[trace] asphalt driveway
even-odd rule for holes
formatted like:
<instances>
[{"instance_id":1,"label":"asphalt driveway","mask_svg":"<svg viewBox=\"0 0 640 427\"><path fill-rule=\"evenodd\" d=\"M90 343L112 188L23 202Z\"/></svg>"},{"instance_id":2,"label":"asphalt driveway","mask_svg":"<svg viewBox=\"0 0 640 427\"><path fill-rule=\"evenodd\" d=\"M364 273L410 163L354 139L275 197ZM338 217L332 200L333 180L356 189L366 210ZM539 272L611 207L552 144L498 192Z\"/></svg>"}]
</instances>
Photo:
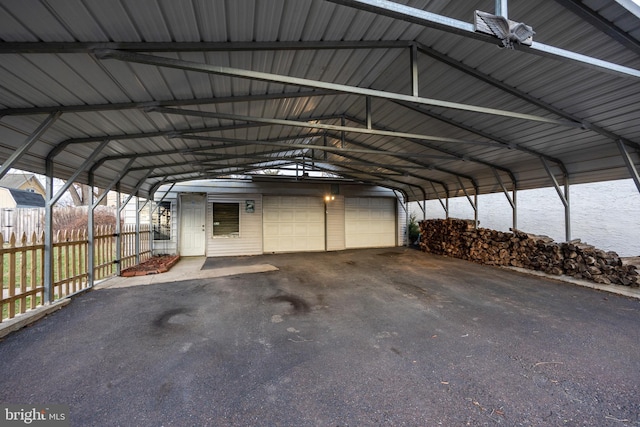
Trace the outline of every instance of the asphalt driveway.
<instances>
[{"instance_id":1,"label":"asphalt driveway","mask_svg":"<svg viewBox=\"0 0 640 427\"><path fill-rule=\"evenodd\" d=\"M0 341L0 403L70 404L72 426L175 426L370 426L500 425L517 426L640 426L640 301L502 269L427 254L405 248L307 254L287 254L207 260L205 270L270 264L279 270L199 278L164 283L160 274L150 286L113 287L95 290L75 298L66 308Z\"/></svg>"}]
</instances>

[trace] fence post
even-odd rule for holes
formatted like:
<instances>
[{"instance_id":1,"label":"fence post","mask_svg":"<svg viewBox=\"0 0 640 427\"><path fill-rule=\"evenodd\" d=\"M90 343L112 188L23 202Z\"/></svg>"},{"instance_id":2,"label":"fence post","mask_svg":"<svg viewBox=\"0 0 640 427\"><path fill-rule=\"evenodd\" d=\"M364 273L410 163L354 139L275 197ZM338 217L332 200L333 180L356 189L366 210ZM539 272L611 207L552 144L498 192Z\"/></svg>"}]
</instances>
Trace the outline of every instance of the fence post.
<instances>
[{"instance_id":1,"label":"fence post","mask_svg":"<svg viewBox=\"0 0 640 427\"><path fill-rule=\"evenodd\" d=\"M36 289L38 283L37 272L37 251L36 247L37 243L37 236L35 231L31 233L30 244L30 250L31 268L29 272L30 276L30 281L29 285L32 292ZM34 309L36 305L37 294L33 293L31 296L29 309Z\"/></svg>"},{"instance_id":2,"label":"fence post","mask_svg":"<svg viewBox=\"0 0 640 427\"><path fill-rule=\"evenodd\" d=\"M13 249L9 254L9 273L8 277L9 281L9 297L13 297L15 294L16 270L16 255ZM8 307L9 318L15 317L15 303L13 300ZM9 246L11 249L15 248L16 244L16 238L14 233L11 233L9 240Z\"/></svg>"}]
</instances>

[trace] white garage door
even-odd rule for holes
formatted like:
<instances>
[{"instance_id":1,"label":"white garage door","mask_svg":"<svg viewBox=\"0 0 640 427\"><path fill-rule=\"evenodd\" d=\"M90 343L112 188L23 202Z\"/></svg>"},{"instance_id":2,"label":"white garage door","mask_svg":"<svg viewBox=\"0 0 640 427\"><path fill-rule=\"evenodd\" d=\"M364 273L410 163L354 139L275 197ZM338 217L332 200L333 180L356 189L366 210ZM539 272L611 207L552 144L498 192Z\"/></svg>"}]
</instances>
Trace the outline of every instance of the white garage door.
<instances>
[{"instance_id":1,"label":"white garage door","mask_svg":"<svg viewBox=\"0 0 640 427\"><path fill-rule=\"evenodd\" d=\"M264 196L263 201L263 218L264 252L286 252L321 251L325 250L325 233L324 202L321 197L302 197Z\"/></svg>"},{"instance_id":2,"label":"white garage door","mask_svg":"<svg viewBox=\"0 0 640 427\"><path fill-rule=\"evenodd\" d=\"M395 200L390 198L345 198L345 218L346 248L381 247L396 246L396 223Z\"/></svg>"}]
</instances>

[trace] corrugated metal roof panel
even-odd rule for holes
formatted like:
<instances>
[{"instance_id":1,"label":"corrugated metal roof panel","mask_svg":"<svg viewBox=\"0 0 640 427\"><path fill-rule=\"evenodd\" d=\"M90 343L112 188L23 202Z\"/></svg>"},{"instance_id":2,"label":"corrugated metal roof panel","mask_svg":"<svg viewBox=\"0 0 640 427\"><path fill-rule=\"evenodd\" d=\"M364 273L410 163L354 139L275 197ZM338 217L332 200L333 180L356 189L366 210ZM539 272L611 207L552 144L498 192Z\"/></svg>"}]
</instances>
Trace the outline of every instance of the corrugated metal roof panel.
<instances>
[{"instance_id":1,"label":"corrugated metal roof panel","mask_svg":"<svg viewBox=\"0 0 640 427\"><path fill-rule=\"evenodd\" d=\"M629 137L628 146L638 148L640 89L639 80L521 51L500 50L492 44L324 1L194 1L185 3L123 0L107 3L96 0L73 0L62 4L31 0L24 3L0 4L0 44L14 41L135 42L166 44L154 45L155 56L385 91L391 94L411 94L410 42L432 49L468 71L464 72L421 52L418 57L420 96L539 116L595 124L587 130L571 127L422 104L416 110L382 98L372 98L373 128L461 139L469 143L420 142L394 136L347 132L347 146L384 151L388 154L357 153L330 154L327 158L372 163L358 174L391 172L376 164L396 165L407 174L393 175L397 186L428 185L430 178L457 188L457 177L472 177L484 192L498 189L491 167L507 169L516 176L522 189L549 183L538 157L560 157L573 179L620 178L626 173L613 139ZM230 165L252 162L242 156L270 153L275 156L297 156L301 150L279 150L274 145L238 143L234 148L186 136L171 139L170 131L193 130L197 136L304 143L290 137L323 130L231 120L144 111L139 105L125 105L122 111L101 110L98 106L119 103L194 100L194 105L172 107L249 116L302 120L335 117L321 122L339 127L342 114L350 127L363 127L367 117L365 97L338 91L331 95L260 100L249 97L309 91L309 87L104 59L88 50L71 53L55 48L47 52L3 52L0 67L0 105L5 109L52 106L92 106L85 112L65 113L18 164L41 171L43 159L55 145L66 139L140 134L137 138L117 137L100 155L109 156L211 146ZM512 2L509 16L535 27L536 40L640 69L639 56L552 0L541 2ZM47 116L36 110L31 116L5 116L0 123L0 156L5 159ZM475 9L493 12L494 1L442 2L425 0L402 3L470 23ZM199 165L181 165L200 157L186 152L137 159L136 166L155 167L167 174L201 170ZM619 6L602 0L592 0L586 5L632 35L638 20ZM65 177L98 145L90 142L67 148L55 170ZM405 47L334 48L325 44L331 41L379 41L383 43L406 39ZM96 180L104 183L126 163L119 160L98 168ZM199 42L249 42L240 49L219 49ZM146 173L137 170L122 181L131 189ZM241 97L239 102L198 104L213 97ZM327 131L329 144L341 147L339 128ZM302 49L280 45L289 41L313 42ZM392 153L418 153L425 158L405 158ZM229 130L198 132L202 128L221 126ZM485 77L508 87L509 92L485 81ZM146 191L160 178L152 178L142 190ZM272 43L265 51L258 42ZM165 136L144 136L163 131ZM175 42L195 42L182 47ZM449 123L426 114L437 114ZM132 50L144 52L144 46Z\"/></svg>"}]
</instances>

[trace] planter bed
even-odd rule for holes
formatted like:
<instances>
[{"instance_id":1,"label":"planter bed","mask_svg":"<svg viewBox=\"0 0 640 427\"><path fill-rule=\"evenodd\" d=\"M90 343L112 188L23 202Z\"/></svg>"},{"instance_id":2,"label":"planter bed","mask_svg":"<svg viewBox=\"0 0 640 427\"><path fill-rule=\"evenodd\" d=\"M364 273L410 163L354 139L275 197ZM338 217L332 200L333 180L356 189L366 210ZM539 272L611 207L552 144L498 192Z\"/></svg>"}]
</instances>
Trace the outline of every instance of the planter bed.
<instances>
[{"instance_id":1,"label":"planter bed","mask_svg":"<svg viewBox=\"0 0 640 427\"><path fill-rule=\"evenodd\" d=\"M169 270L172 266L176 264L179 259L179 255L162 255L160 256L155 256L135 266L129 267L121 272L121 277L129 277L163 273Z\"/></svg>"}]
</instances>

